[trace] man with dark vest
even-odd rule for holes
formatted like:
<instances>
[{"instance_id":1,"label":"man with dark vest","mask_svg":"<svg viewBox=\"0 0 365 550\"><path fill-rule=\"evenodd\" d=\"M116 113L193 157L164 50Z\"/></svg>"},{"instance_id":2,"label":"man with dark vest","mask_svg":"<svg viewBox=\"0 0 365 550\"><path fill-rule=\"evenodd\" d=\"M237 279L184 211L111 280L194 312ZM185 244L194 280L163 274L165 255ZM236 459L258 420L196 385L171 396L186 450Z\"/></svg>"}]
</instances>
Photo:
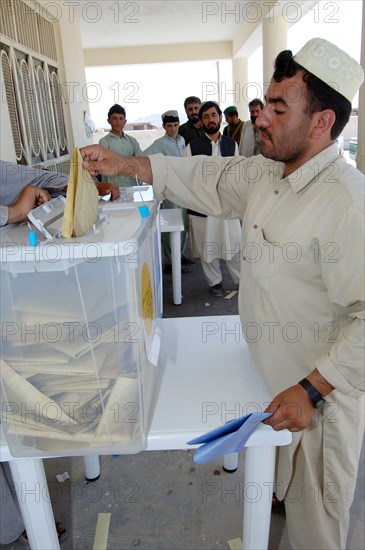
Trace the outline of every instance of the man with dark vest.
<instances>
[{"instance_id":1,"label":"man with dark vest","mask_svg":"<svg viewBox=\"0 0 365 550\"><path fill-rule=\"evenodd\" d=\"M192 255L200 256L204 275L210 288L210 294L218 298L224 296L222 274L220 267L220 259L225 259L228 270L235 284L239 283L240 263L240 244L241 226L239 220L229 220L217 218L193 211L189 209L192 247ZM238 147L234 140L219 133L222 120L222 111L217 103L209 101L201 105L198 115L205 135L192 141L184 151L184 156L198 155L232 157L238 155Z\"/></svg>"}]
</instances>

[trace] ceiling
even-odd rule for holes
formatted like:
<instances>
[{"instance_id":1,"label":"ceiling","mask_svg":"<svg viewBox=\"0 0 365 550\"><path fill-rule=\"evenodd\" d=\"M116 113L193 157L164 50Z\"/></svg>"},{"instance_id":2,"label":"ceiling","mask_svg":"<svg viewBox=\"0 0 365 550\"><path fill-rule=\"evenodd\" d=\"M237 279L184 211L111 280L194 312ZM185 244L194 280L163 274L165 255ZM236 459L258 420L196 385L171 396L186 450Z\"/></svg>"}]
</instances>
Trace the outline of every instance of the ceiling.
<instances>
[{"instance_id":1,"label":"ceiling","mask_svg":"<svg viewBox=\"0 0 365 550\"><path fill-rule=\"evenodd\" d=\"M160 0L136 0L132 1L112 0L100 0L96 2L89 0L79 0L76 4L80 17L81 24L82 44L84 49L117 48L136 46L150 46L172 44L233 41L243 34L249 37L259 24L272 5L276 5L276 9L282 4L287 4L292 6L301 4L301 0L294 2L269 0L213 1L189 0L182 1Z\"/></svg>"},{"instance_id":2,"label":"ceiling","mask_svg":"<svg viewBox=\"0 0 365 550\"><path fill-rule=\"evenodd\" d=\"M100 2L91 2L87 0L81 0L79 7L83 48L88 49L139 46L171 44L179 44L191 42L204 42L232 40L242 21L241 12L245 9L250 10L250 6L244 8L245 4L253 5L252 1L246 0L239 2L203 2L199 0L174 1L168 0L148 0L126 1L104 0ZM228 15L229 10L234 13Z\"/></svg>"}]
</instances>

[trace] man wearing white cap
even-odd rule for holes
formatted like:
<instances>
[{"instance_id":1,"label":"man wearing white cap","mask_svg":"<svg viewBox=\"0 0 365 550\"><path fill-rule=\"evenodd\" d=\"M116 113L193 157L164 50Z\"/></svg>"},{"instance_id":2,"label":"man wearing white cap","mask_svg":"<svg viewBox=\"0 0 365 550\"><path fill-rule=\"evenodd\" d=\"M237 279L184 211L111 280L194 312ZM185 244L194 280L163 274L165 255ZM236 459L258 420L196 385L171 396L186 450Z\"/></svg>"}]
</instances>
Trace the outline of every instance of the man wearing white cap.
<instances>
[{"instance_id":1,"label":"man wearing white cap","mask_svg":"<svg viewBox=\"0 0 365 550\"><path fill-rule=\"evenodd\" d=\"M291 51L281 52L276 59L274 73L265 97L266 106L255 121L261 132L261 155L249 158L215 158L165 159L161 157L138 160L133 168L141 180L154 182L155 191L175 201L210 215L243 219L239 307L243 327L255 323L256 337L247 341L257 367L262 371L274 399L266 409L274 413L266 422L276 430L289 429L293 434L293 444L280 448L276 492L285 502L289 537L292 549L345 549L351 503L353 498L364 427L364 176L337 154L336 139L349 119L352 100L364 79L364 72L358 63L331 43L318 38L310 40L293 58ZM131 160L113 156L99 148L91 147L83 150L85 165L91 172L125 172ZM262 498L269 498L270 487L261 487Z\"/></svg>"},{"instance_id":2,"label":"man wearing white cap","mask_svg":"<svg viewBox=\"0 0 365 550\"><path fill-rule=\"evenodd\" d=\"M179 128L179 116L177 110L169 110L162 114L162 125L165 131L165 135L153 142L142 154L147 155L161 153L168 156L181 156L185 148L185 141L183 137L178 134Z\"/></svg>"}]
</instances>

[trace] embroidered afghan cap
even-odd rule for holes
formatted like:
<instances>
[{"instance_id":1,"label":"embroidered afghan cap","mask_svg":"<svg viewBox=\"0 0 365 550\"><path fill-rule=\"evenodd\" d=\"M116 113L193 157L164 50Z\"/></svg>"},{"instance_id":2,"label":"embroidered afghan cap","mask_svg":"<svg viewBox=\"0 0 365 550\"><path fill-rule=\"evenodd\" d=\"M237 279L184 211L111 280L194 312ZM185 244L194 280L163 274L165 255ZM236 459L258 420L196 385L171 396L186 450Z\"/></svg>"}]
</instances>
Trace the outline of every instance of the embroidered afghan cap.
<instances>
[{"instance_id":1,"label":"embroidered afghan cap","mask_svg":"<svg viewBox=\"0 0 365 550\"><path fill-rule=\"evenodd\" d=\"M224 111L224 114L227 115L229 115L234 112L238 112L238 111L237 107L233 106L231 106L227 107Z\"/></svg>"},{"instance_id":2,"label":"embroidered afghan cap","mask_svg":"<svg viewBox=\"0 0 365 550\"><path fill-rule=\"evenodd\" d=\"M179 122L179 116L177 111L175 110L169 110L162 114L162 120L163 124L174 122Z\"/></svg>"},{"instance_id":3,"label":"embroidered afghan cap","mask_svg":"<svg viewBox=\"0 0 365 550\"><path fill-rule=\"evenodd\" d=\"M293 56L294 61L324 82L346 98L351 102L362 83L364 79L364 71L357 61L350 57L349 55L332 43L320 38L315 38L308 41L298 53Z\"/></svg>"}]
</instances>

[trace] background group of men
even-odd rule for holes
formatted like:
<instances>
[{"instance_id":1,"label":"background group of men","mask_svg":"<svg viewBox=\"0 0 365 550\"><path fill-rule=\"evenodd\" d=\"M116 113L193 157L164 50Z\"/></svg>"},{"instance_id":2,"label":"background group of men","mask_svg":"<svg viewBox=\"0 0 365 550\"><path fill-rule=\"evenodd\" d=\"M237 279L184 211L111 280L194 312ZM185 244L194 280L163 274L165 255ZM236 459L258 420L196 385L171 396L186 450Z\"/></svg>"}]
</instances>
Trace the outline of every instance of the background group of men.
<instances>
[{"instance_id":1,"label":"background group of men","mask_svg":"<svg viewBox=\"0 0 365 550\"><path fill-rule=\"evenodd\" d=\"M226 107L224 113L227 124L221 134L222 112L217 102L209 101L202 103L198 96L190 96L185 99L184 106L188 121L181 125L177 110L169 110L162 114L162 125L166 133L146 149L142 151L137 140L123 132L127 121L125 109L117 104L110 108L107 119L111 129L107 136L100 139L100 145L123 156L140 156L158 154L181 157L203 154L209 156L234 156L241 155L247 157L258 154L260 149L260 133L255 123L256 119L263 107L262 101L258 97L249 103L250 120L244 123L239 119L237 108L233 106ZM224 297L223 281L220 260L225 260L234 285L238 285L239 280L240 260L239 252L241 227L239 220L225 220L206 215L180 207L168 199L164 199L161 208L181 208L184 225L184 231L181 238L182 272L187 274L192 269L187 265L194 262L183 254L186 242L186 236L189 231L191 238L192 256L200 258L204 275L208 284L210 294L217 298ZM168 236L163 234L162 239L163 260L165 273L171 271L171 254ZM105 181L123 186L135 184L135 180L127 176L118 175L105 177Z\"/></svg>"},{"instance_id":2,"label":"background group of men","mask_svg":"<svg viewBox=\"0 0 365 550\"><path fill-rule=\"evenodd\" d=\"M136 157L161 153L166 156L174 156L178 157L204 154L208 156L235 156L240 155L248 157L259 153L260 133L255 123L256 119L263 107L261 99L254 99L249 104L250 120L244 123L238 117L238 112L235 106L227 107L224 112L227 123L221 134L222 112L217 103L210 101L204 103L196 96L190 96L183 102L188 121L181 125L177 110L169 110L162 114L162 125L165 131L164 135L143 151L135 138L125 133L124 129L127 121L125 108L118 104L113 105L108 112L107 120L111 128L108 134L99 140L100 145L107 149L124 156ZM240 257L239 251L241 227L239 220L224 220L182 208L166 198L162 203L161 208L180 208L184 225L184 231L181 236L182 273L188 273L192 270L188 265L196 262L184 255L187 234L190 233L192 256L200 258L204 275L208 284L210 294L216 298L224 297L223 281L220 260L225 260L234 285L237 286L239 281ZM1 198L1 225L23 221L32 207L49 200L50 196L44 188L47 181L47 174L43 174L38 184L36 177L32 177L32 167L24 179L36 186L22 190L17 184L17 172L7 166L8 178L12 179L12 196L5 197L3 191ZM126 187L137 184L134 178L122 175L103 176L103 182L109 184L113 199L118 194L116 186ZM163 263L165 272L171 272L171 253L168 235L164 234L162 240ZM99 189L105 193L108 189L102 189L102 183ZM50 179L57 177L62 180L62 177L51 175Z\"/></svg>"}]
</instances>

